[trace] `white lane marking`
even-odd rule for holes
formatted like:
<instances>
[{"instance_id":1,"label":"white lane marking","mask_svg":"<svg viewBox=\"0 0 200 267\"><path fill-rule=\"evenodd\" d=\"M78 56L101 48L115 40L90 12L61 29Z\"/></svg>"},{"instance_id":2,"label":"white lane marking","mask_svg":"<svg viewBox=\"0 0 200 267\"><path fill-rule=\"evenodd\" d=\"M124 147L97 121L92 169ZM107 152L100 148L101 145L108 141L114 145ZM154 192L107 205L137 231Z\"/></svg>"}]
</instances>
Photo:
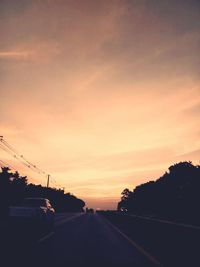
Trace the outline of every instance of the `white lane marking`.
<instances>
[{"instance_id":1,"label":"white lane marking","mask_svg":"<svg viewBox=\"0 0 200 267\"><path fill-rule=\"evenodd\" d=\"M66 222L70 221L81 216L85 214L86 213L80 213L82 214L75 215L71 217L64 219L60 220L57 222L55 224L56 227L61 225L65 223Z\"/></svg>"},{"instance_id":2,"label":"white lane marking","mask_svg":"<svg viewBox=\"0 0 200 267\"><path fill-rule=\"evenodd\" d=\"M47 235L38 240L38 243L41 243L47 239L54 235L54 232L52 232Z\"/></svg>"},{"instance_id":3,"label":"white lane marking","mask_svg":"<svg viewBox=\"0 0 200 267\"><path fill-rule=\"evenodd\" d=\"M159 267L163 266L160 262L151 255L146 251L139 245L123 233L119 228L112 224L109 220L105 218L107 223L116 231L122 236L131 244L142 254L151 262L156 266L160 266Z\"/></svg>"},{"instance_id":4,"label":"white lane marking","mask_svg":"<svg viewBox=\"0 0 200 267\"><path fill-rule=\"evenodd\" d=\"M63 220L58 222L56 222L55 227L59 226L65 223L66 222L70 221L83 215L84 214L86 213L82 213L77 215L76 215ZM47 239L54 235L54 232L52 232L50 233L38 240L38 243L42 243L43 242Z\"/></svg>"},{"instance_id":5,"label":"white lane marking","mask_svg":"<svg viewBox=\"0 0 200 267\"><path fill-rule=\"evenodd\" d=\"M147 220L163 223L173 225L182 227L189 228L193 229L200 230L200 227L198 226L191 225L187 224L179 223L174 222L160 219L157 219L146 217L134 215L126 215L128 216L138 218L145 220Z\"/></svg>"},{"instance_id":6,"label":"white lane marking","mask_svg":"<svg viewBox=\"0 0 200 267\"><path fill-rule=\"evenodd\" d=\"M75 216L76 213L66 213L68 214L64 213L66 214L59 214L55 216L55 223L56 223L61 220L67 217L68 218L72 218L70 217Z\"/></svg>"},{"instance_id":7,"label":"white lane marking","mask_svg":"<svg viewBox=\"0 0 200 267\"><path fill-rule=\"evenodd\" d=\"M56 216L54 220L55 223L63 219L64 218L66 218L66 214L65 216ZM69 217L71 217L70 215Z\"/></svg>"}]
</instances>

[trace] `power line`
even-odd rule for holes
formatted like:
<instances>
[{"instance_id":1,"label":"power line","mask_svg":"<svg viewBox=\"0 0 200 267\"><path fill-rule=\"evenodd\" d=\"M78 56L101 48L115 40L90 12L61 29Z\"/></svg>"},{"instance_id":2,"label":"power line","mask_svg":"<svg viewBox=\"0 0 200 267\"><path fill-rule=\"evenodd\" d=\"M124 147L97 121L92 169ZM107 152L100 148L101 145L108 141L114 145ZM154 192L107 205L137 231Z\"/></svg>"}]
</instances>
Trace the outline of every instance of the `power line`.
<instances>
[{"instance_id":1,"label":"power line","mask_svg":"<svg viewBox=\"0 0 200 267\"><path fill-rule=\"evenodd\" d=\"M29 161L14 148L10 145L1 137L0 139L1 145L0 143L0 148L3 149L3 150L11 155L25 166L34 171L38 173L39 174L43 175L46 174L45 172L36 167L37 166L33 164Z\"/></svg>"},{"instance_id":2,"label":"power line","mask_svg":"<svg viewBox=\"0 0 200 267\"><path fill-rule=\"evenodd\" d=\"M26 163L20 160L20 159L16 154L12 154L14 153L12 152L6 147L2 146L2 144L0 144L0 148L9 154L17 160L19 161L24 165L29 168L31 167Z\"/></svg>"},{"instance_id":3,"label":"power line","mask_svg":"<svg viewBox=\"0 0 200 267\"><path fill-rule=\"evenodd\" d=\"M10 145L2 138L0 140L3 146L3 148L1 145L1 148L5 151L10 154L24 165L30 169L31 169L36 172L40 174L45 174L45 172L36 167L37 166L33 164L29 161L15 149Z\"/></svg>"},{"instance_id":4,"label":"power line","mask_svg":"<svg viewBox=\"0 0 200 267\"><path fill-rule=\"evenodd\" d=\"M0 158L0 165L3 167L7 167L16 172L18 172L18 170L10 164L8 163L4 160L1 160ZM32 180L36 182L37 184L38 182L35 178L31 177L30 177L31 179ZM22 175L25 175L26 177L26 175L22 170Z\"/></svg>"},{"instance_id":5,"label":"power line","mask_svg":"<svg viewBox=\"0 0 200 267\"><path fill-rule=\"evenodd\" d=\"M47 187L49 187L50 177L51 176L44 171L39 168L34 164L32 163L28 160L22 155L11 145L2 137L4 136L0 136L0 148L9 154L17 160L26 167L39 174L43 176L43 177L46 176L47 178ZM55 186L61 187L56 181L54 178L51 178L51 180L57 185ZM2 163L3 165L3 162Z\"/></svg>"},{"instance_id":6,"label":"power line","mask_svg":"<svg viewBox=\"0 0 200 267\"><path fill-rule=\"evenodd\" d=\"M9 169L14 171L17 172L18 172L18 170L10 164L9 164L6 162L0 159L0 166L4 168L4 167L8 167ZM37 183L38 183L38 182L35 178L31 177L30 176L31 180L32 180ZM27 175L22 172L22 175L26 176Z\"/></svg>"},{"instance_id":7,"label":"power line","mask_svg":"<svg viewBox=\"0 0 200 267\"><path fill-rule=\"evenodd\" d=\"M3 167L8 167L14 170L16 169L11 165L4 161L0 159L0 162Z\"/></svg>"}]
</instances>

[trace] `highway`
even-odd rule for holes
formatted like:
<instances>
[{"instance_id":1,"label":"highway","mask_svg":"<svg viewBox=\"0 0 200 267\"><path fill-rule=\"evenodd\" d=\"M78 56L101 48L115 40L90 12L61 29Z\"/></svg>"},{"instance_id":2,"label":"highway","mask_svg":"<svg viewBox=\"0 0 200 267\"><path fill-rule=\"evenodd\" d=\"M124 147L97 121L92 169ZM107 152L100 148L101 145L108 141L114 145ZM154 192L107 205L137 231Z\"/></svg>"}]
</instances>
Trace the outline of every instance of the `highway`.
<instances>
[{"instance_id":1,"label":"highway","mask_svg":"<svg viewBox=\"0 0 200 267\"><path fill-rule=\"evenodd\" d=\"M52 266L61 267L67 266L74 267L106 266L125 267L140 267L163 266L170 267L185 266L200 267L200 250L199 246L200 234L200 229L199 227L139 216L111 213L102 214L80 213L64 213L56 215L54 228L50 230L42 230L34 225L11 223L6 223L0 226L0 241L1 249L0 266L6 267L15 266L41 267L43 266L54 267Z\"/></svg>"},{"instance_id":2,"label":"highway","mask_svg":"<svg viewBox=\"0 0 200 267\"><path fill-rule=\"evenodd\" d=\"M200 227L197 225L193 225L156 218L147 217L130 214L107 212L103 215L127 236L156 258L160 262L165 266L170 267L185 266L200 267Z\"/></svg>"},{"instance_id":3,"label":"highway","mask_svg":"<svg viewBox=\"0 0 200 267\"><path fill-rule=\"evenodd\" d=\"M38 234L37 230L20 225L18 229L12 228L3 231L4 237L1 241L1 245L3 245L3 258L1 258L4 263L5 264L0 266L13 266L13 264L23 266L54 266L58 267L71 266L83 267L98 266L117 266L135 267L156 266L160 266L158 262L150 255L135 243L122 233L119 229L114 226L102 216L97 214L89 214L82 213L78 214L60 214L56 216L54 231Z\"/></svg>"}]
</instances>

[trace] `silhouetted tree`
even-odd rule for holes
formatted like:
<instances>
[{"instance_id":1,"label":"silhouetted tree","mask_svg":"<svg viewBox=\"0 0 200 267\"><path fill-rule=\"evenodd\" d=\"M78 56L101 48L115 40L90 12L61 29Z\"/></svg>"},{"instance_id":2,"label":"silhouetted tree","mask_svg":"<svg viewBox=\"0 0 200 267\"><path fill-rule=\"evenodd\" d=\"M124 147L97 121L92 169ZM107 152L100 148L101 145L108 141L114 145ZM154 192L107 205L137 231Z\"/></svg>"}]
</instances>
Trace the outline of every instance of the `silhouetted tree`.
<instances>
[{"instance_id":1,"label":"silhouetted tree","mask_svg":"<svg viewBox=\"0 0 200 267\"><path fill-rule=\"evenodd\" d=\"M48 198L57 211L68 212L82 212L85 205L85 202L77 198L69 193L64 193L64 191L60 189L50 188L44 187L40 185L28 184L26 176L20 176L19 172L12 173L9 168L2 168L2 171L0 173L0 213L3 217L8 215L9 207L11 205L20 205L24 199L24 198L29 197L41 197Z\"/></svg>"},{"instance_id":2,"label":"silhouetted tree","mask_svg":"<svg viewBox=\"0 0 200 267\"><path fill-rule=\"evenodd\" d=\"M138 186L132 191L125 189L122 193L121 201L118 204L118 210L125 210L139 214L152 214L187 221L185 220L196 221L194 222L200 221L199 209L200 197L200 166L195 166L190 162L181 162L173 165L169 167L168 171L161 177L155 181L151 181Z\"/></svg>"},{"instance_id":3,"label":"silhouetted tree","mask_svg":"<svg viewBox=\"0 0 200 267\"><path fill-rule=\"evenodd\" d=\"M121 202L118 203L118 210L123 211L127 211L129 209L130 211L130 202L132 202L133 194L133 192L132 192L128 189L127 188L123 190L121 194L122 195L121 198Z\"/></svg>"},{"instance_id":4,"label":"silhouetted tree","mask_svg":"<svg viewBox=\"0 0 200 267\"><path fill-rule=\"evenodd\" d=\"M12 173L10 173L10 169L6 167L4 167L3 166L2 171L0 174L0 212L2 216L4 216L8 215L8 209L10 202L10 185L11 181Z\"/></svg>"}]
</instances>

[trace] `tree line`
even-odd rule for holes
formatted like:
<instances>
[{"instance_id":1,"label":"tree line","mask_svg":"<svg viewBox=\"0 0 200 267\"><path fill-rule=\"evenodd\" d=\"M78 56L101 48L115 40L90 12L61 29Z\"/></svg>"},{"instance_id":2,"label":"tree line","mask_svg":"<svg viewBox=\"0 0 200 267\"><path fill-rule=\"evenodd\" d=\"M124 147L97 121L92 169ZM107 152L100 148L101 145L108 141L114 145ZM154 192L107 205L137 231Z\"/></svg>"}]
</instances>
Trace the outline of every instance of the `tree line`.
<instances>
[{"instance_id":1,"label":"tree line","mask_svg":"<svg viewBox=\"0 0 200 267\"><path fill-rule=\"evenodd\" d=\"M121 200L118 204L118 211L125 211L130 212L141 215L153 215L157 216L185 221L196 222L200 223L200 214L199 210L200 200L200 165L194 166L191 162L184 161L186 162L180 162L169 167L167 172L162 176L156 180L145 183L138 186L132 191L127 188L123 190Z\"/></svg>"},{"instance_id":2,"label":"tree line","mask_svg":"<svg viewBox=\"0 0 200 267\"><path fill-rule=\"evenodd\" d=\"M33 197L41 197L46 198L50 200L52 205L56 211L61 212L82 212L85 205L85 202L82 200L69 193L65 193L64 190L44 187L40 185L36 185L31 183L29 184L26 176L22 176L17 172L13 172L7 167L2 167L0 174L0 212L1 216L8 215L9 206L15 206L19 205L23 202L24 198Z\"/></svg>"}]
</instances>

